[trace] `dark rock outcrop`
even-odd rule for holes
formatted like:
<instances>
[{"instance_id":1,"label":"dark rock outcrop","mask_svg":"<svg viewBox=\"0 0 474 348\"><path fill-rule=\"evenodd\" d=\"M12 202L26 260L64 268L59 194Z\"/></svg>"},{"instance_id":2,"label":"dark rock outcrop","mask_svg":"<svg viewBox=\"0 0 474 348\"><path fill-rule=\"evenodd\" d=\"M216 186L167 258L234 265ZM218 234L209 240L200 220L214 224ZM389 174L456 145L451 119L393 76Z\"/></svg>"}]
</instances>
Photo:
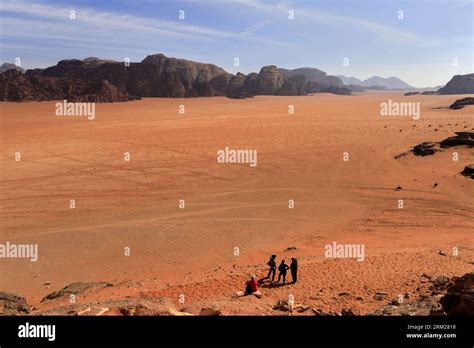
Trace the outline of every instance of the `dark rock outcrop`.
<instances>
[{"instance_id":1,"label":"dark rock outcrop","mask_svg":"<svg viewBox=\"0 0 474 348\"><path fill-rule=\"evenodd\" d=\"M474 105L474 98L472 97L468 97L466 98L460 99L455 101L449 108L455 110L462 109L464 106L469 105Z\"/></svg>"},{"instance_id":2,"label":"dark rock outcrop","mask_svg":"<svg viewBox=\"0 0 474 348\"><path fill-rule=\"evenodd\" d=\"M15 101L36 100L40 101L53 100L67 100L73 102L118 102L136 99L124 91L105 80L97 81L90 81L77 78L61 77L46 77L39 73L27 71L25 74L15 70L10 70L0 75L0 101Z\"/></svg>"},{"instance_id":3,"label":"dark rock outcrop","mask_svg":"<svg viewBox=\"0 0 474 348\"><path fill-rule=\"evenodd\" d=\"M464 169L461 173L461 175L471 177L469 178L474 179L474 164L468 164L470 165L466 165Z\"/></svg>"},{"instance_id":4,"label":"dark rock outcrop","mask_svg":"<svg viewBox=\"0 0 474 348\"><path fill-rule=\"evenodd\" d=\"M436 151L435 147L436 143L430 142L425 142L415 146L413 149L413 153L417 156L422 156L433 155Z\"/></svg>"},{"instance_id":5,"label":"dark rock outcrop","mask_svg":"<svg viewBox=\"0 0 474 348\"><path fill-rule=\"evenodd\" d=\"M424 142L413 147L412 152L417 156L423 156L432 155L439 151L441 151L446 148L457 146L463 146L474 147L474 132L470 131L461 131L459 132L455 132L456 135L445 139L440 142Z\"/></svg>"},{"instance_id":6,"label":"dark rock outcrop","mask_svg":"<svg viewBox=\"0 0 474 348\"><path fill-rule=\"evenodd\" d=\"M438 94L470 94L474 93L474 73L463 75L455 75L446 85L446 86L438 90Z\"/></svg>"},{"instance_id":7,"label":"dark rock outcrop","mask_svg":"<svg viewBox=\"0 0 474 348\"><path fill-rule=\"evenodd\" d=\"M0 315L10 315L27 314L30 312L30 308L26 302L25 298L14 294L4 292L0 292Z\"/></svg>"},{"instance_id":8,"label":"dark rock outcrop","mask_svg":"<svg viewBox=\"0 0 474 348\"><path fill-rule=\"evenodd\" d=\"M454 283L448 286L447 290L447 294L442 297L440 301L444 311L449 315L463 316L467 315L474 316L474 273L468 273L461 277L452 279Z\"/></svg>"},{"instance_id":9,"label":"dark rock outcrop","mask_svg":"<svg viewBox=\"0 0 474 348\"><path fill-rule=\"evenodd\" d=\"M456 136L450 137L447 138L440 142L440 147L442 148L446 148L455 146L466 145L472 147L474 146L474 132L466 131L464 132L455 132Z\"/></svg>"}]
</instances>

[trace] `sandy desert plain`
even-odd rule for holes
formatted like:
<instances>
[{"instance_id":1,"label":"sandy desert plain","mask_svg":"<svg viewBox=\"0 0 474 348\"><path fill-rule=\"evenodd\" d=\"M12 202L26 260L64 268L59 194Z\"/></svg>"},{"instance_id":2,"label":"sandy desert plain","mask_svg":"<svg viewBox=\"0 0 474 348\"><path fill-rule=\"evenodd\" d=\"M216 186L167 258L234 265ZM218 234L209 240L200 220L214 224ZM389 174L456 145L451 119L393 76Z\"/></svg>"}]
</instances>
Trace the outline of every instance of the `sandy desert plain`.
<instances>
[{"instance_id":1,"label":"sandy desert plain","mask_svg":"<svg viewBox=\"0 0 474 348\"><path fill-rule=\"evenodd\" d=\"M42 297L71 283L107 281L114 285L78 295L77 303L117 300L169 298L179 310L195 311L204 306L219 306L224 314L280 315L285 313L271 309L275 302L293 295L295 302L335 313L349 307L359 314L368 314L385 304L373 298L377 291L387 292L389 300L419 287L421 274L460 276L474 270L473 213L474 181L459 174L467 164L474 163L474 152L466 147L452 148L431 156L417 157L410 153L396 160L395 156L424 141L440 141L457 132L474 129L474 105L451 111L447 106L466 95L427 95L405 96L401 93L370 93L348 96L325 94L293 97L260 96L240 101L219 97L182 99L147 99L123 103L97 104L95 120L80 117L56 117L55 102L0 103L1 180L0 242L39 244L39 260L1 259L0 289L26 297L36 312L68 304L68 299L41 302ZM261 286L262 298L251 297L233 298L235 292L243 289L249 274L265 277L270 254L278 254L277 260L299 258L299 283L277 287ZM421 118L380 116L380 103L390 100L421 102ZM246 164L218 164L215 153L225 148L258 150L258 164L255 169ZM324 254L326 243L365 244L365 259L327 259ZM459 152L459 161L452 161L452 152ZM288 105L294 105L295 114L288 114ZM292 210L287 206L290 198L296 203ZM399 198L404 201L404 209L397 208ZM177 205L182 198L186 202L183 210ZM21 152L21 161L15 161L15 152ZM124 161L124 152L130 152L130 161ZM343 161L343 152L349 152L349 161ZM69 208L71 198L77 203L74 209ZM177 112L183 103L185 114ZM457 256L452 255L453 248L460 250Z\"/></svg>"}]
</instances>

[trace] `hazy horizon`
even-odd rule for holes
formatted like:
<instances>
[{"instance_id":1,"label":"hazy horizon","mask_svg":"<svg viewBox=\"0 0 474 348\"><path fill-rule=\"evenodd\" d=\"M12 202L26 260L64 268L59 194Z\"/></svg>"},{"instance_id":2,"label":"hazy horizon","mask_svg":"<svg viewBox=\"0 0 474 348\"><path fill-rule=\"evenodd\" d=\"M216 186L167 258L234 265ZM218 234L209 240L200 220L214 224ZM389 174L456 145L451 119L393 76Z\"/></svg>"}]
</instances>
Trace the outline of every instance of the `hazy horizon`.
<instances>
[{"instance_id":1,"label":"hazy horizon","mask_svg":"<svg viewBox=\"0 0 474 348\"><path fill-rule=\"evenodd\" d=\"M214 64L231 73L243 73L258 72L263 65L274 65L283 68L313 67L324 71L328 74L350 76L364 80L373 76L389 77L395 76L415 87L432 87L446 84L453 76L473 72L473 40L472 36L473 2L464 0L444 1L392 1L385 3L374 1L345 1L335 4L328 1L306 1L222 0L218 1L200 0L155 1L151 0L103 2L99 3L89 0L80 1L80 5L65 0L19 1L4 0L0 6L2 41L0 55L1 61L13 63L16 57L21 58L22 68L43 68L54 65L61 59L94 57L122 61L127 58L136 63L150 54L162 53L167 56ZM234 66L234 58L239 58L239 67ZM75 11L75 18L70 18L71 11Z\"/></svg>"}]
</instances>

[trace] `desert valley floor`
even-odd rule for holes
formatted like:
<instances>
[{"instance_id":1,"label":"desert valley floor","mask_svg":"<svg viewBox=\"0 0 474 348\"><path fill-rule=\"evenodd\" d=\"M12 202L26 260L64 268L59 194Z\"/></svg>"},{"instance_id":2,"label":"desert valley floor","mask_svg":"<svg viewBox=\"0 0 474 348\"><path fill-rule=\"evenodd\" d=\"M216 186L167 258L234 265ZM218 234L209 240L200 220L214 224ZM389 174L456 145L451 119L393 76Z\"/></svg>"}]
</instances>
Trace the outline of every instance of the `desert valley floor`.
<instances>
[{"instance_id":1,"label":"desert valley floor","mask_svg":"<svg viewBox=\"0 0 474 348\"><path fill-rule=\"evenodd\" d=\"M421 274L459 276L474 270L473 221L474 181L458 174L474 160L474 151L463 146L420 158L410 153L397 159L393 158L424 141L441 141L457 132L474 129L474 105L451 111L447 106L464 96L419 95L407 97L400 93L370 93L350 96L323 94L300 97L260 96L240 101L221 97L182 99L146 99L125 103L97 104L95 120L84 117L56 117L55 102L0 103L1 180L0 185L0 242L39 244L39 260L3 259L0 263L0 290L20 294L39 310L54 306L41 300L44 296L71 283L106 281L114 285L85 294L77 301L99 301L128 298L170 298L178 308L216 304L227 314L281 314L271 308L276 301L293 294L296 302L334 312L349 307L364 315L382 305L372 297L378 291L386 292L389 298L415 290ZM278 287L262 287L263 298L232 298L252 272L261 277L267 273L266 261L272 253L284 258L298 257L300 265L298 284ZM246 164L218 164L215 153L225 148L258 150L258 164L255 169ZM421 102L421 118L380 116L380 103L388 101ZM324 258L324 246L333 242L365 245L365 260ZM289 115L287 106L294 105L295 113ZM185 305L178 302L180 294L186 297ZM459 153L459 161L452 160L454 150ZM185 114L179 114L179 105L185 105ZM287 208L290 199L295 201L294 209ZM70 199L75 199L75 209L70 209ZM21 161L15 161L16 152L21 152ZM124 161L125 152L130 152L130 161ZM179 200L185 201L185 209L179 208ZM130 248L130 256L124 256L124 248ZM349 153L349 161L343 161L344 152ZM453 248L459 249L459 256L452 255ZM396 206L401 198L405 208Z\"/></svg>"}]
</instances>

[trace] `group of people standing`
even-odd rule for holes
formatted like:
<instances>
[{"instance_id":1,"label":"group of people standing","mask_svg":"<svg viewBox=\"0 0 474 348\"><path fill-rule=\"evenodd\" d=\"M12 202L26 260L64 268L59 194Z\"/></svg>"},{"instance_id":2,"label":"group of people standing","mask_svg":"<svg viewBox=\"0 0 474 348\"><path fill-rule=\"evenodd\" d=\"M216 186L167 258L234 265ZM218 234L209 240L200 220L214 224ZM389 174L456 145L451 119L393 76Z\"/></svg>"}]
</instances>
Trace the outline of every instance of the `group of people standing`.
<instances>
[{"instance_id":1,"label":"group of people standing","mask_svg":"<svg viewBox=\"0 0 474 348\"><path fill-rule=\"evenodd\" d=\"M291 273L292 279L292 284L296 283L297 281L298 262L296 258L291 258L291 262L289 267L285 262L283 258L278 268L279 273L277 283L279 283L281 278L283 278L283 285L286 281L286 275L289 268ZM270 268L267 277L268 280L271 275L271 281L274 282L277 268L276 255L271 255L271 256L267 264Z\"/></svg>"},{"instance_id":2,"label":"group of people standing","mask_svg":"<svg viewBox=\"0 0 474 348\"><path fill-rule=\"evenodd\" d=\"M282 285L286 283L286 275L288 270L290 270L292 278L292 284L297 283L298 262L296 258L291 258L291 262L289 266L285 263L285 259L283 259L278 267L279 273L277 283L279 283L282 277L283 281ZM258 289L259 282L254 274L252 275L250 280L246 282L245 292L239 292L237 296L244 296L257 293ZM277 268L276 255L271 255L271 256L267 264L270 267L268 275L265 279L269 279L271 275L271 282L274 283Z\"/></svg>"}]
</instances>

